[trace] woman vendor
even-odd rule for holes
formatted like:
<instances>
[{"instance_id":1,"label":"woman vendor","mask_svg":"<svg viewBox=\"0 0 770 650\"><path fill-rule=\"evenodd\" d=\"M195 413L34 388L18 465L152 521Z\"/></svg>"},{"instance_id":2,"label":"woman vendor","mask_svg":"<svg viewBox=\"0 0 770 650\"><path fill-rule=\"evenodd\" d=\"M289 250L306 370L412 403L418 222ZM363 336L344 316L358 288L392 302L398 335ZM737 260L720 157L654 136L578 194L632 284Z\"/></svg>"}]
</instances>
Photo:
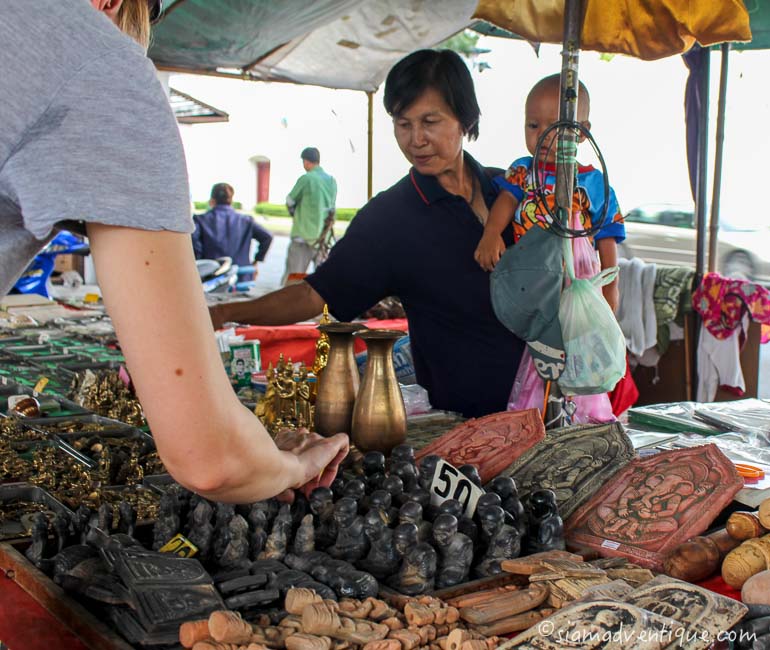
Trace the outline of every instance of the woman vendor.
<instances>
[{"instance_id":1,"label":"woman vendor","mask_svg":"<svg viewBox=\"0 0 770 650\"><path fill-rule=\"evenodd\" d=\"M409 322L410 340L418 383L427 389L432 406L474 417L505 410L524 344L495 318L490 300L489 274L476 264L474 256L490 208L497 194L489 178L500 171L485 168L463 150L463 137L478 138L480 113L471 76L460 56L450 51L418 50L398 62L387 76L384 95L385 108L393 118L395 139L412 167L404 178L365 204L324 263L304 281L251 301L220 305L209 310L216 327L228 321L278 326L308 319L320 314L325 302L336 319L351 320L385 297L395 295L401 299ZM511 232L504 233L506 245L512 244Z\"/></svg>"}]
</instances>

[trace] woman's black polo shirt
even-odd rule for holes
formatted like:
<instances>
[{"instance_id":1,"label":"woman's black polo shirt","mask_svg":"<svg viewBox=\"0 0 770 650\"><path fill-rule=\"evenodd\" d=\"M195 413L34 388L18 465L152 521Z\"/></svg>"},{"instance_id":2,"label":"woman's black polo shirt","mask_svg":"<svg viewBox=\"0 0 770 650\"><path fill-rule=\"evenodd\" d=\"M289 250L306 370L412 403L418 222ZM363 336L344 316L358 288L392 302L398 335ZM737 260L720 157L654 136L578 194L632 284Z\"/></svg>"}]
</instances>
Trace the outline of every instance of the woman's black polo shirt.
<instances>
[{"instance_id":1,"label":"woman's black polo shirt","mask_svg":"<svg viewBox=\"0 0 770 650\"><path fill-rule=\"evenodd\" d=\"M524 344L496 319L491 304L488 272L481 269L474 259L474 252L484 229L465 199L444 191L435 177L422 175L412 168L407 176L368 202L358 213L323 265L306 279L325 301L336 318L345 321L353 319L385 297L399 296L407 314L411 346L418 383L427 389L433 408L457 411L470 418L505 410ZM480 180L486 204L491 207L496 195L487 170L464 153ZM507 245L512 244L512 228L503 234Z\"/></svg>"}]
</instances>

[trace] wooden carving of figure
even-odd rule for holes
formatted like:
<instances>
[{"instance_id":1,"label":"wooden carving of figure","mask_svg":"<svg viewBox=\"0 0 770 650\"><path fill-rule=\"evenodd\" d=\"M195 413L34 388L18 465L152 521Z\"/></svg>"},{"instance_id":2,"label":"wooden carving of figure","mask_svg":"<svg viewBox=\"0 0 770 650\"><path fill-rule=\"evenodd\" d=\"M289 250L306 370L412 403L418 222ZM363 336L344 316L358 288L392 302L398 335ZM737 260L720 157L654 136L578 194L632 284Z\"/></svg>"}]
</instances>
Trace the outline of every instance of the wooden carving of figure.
<instances>
[{"instance_id":1,"label":"wooden carving of figure","mask_svg":"<svg viewBox=\"0 0 770 650\"><path fill-rule=\"evenodd\" d=\"M391 473L391 474L387 476L383 482L382 487L385 490L390 493L392 502L394 507L402 505L405 501L404 488L404 483L400 477Z\"/></svg>"},{"instance_id":2,"label":"wooden carving of figure","mask_svg":"<svg viewBox=\"0 0 770 650\"><path fill-rule=\"evenodd\" d=\"M41 512L37 512L32 515L31 544L25 551L26 556L37 568L42 568L49 553L49 542L48 537L49 527L49 523L45 513Z\"/></svg>"},{"instance_id":3,"label":"wooden carving of figure","mask_svg":"<svg viewBox=\"0 0 770 650\"><path fill-rule=\"evenodd\" d=\"M513 478L506 476L498 476L491 480L486 487L487 491L498 494L501 498L501 507L512 516L516 526L519 531L521 539L524 540L527 530L527 517L523 506L519 498L517 487Z\"/></svg>"},{"instance_id":4,"label":"wooden carving of figure","mask_svg":"<svg viewBox=\"0 0 770 650\"><path fill-rule=\"evenodd\" d=\"M313 521L313 514L306 514L303 518L297 530L292 546L292 554L301 555L315 551L315 539Z\"/></svg>"},{"instance_id":5,"label":"wooden carving of figure","mask_svg":"<svg viewBox=\"0 0 770 650\"><path fill-rule=\"evenodd\" d=\"M404 492L409 492L418 486L418 480L419 474L416 465L412 462L403 460L395 461L396 462L391 461L390 466L390 477L397 476L402 480Z\"/></svg>"},{"instance_id":6,"label":"wooden carving of figure","mask_svg":"<svg viewBox=\"0 0 770 650\"><path fill-rule=\"evenodd\" d=\"M333 494L330 488L324 487L317 487L311 493L309 499L310 509L314 516L315 536L315 544L317 549L324 550L335 543L337 535L337 530L334 518L334 503Z\"/></svg>"},{"instance_id":7,"label":"wooden carving of figure","mask_svg":"<svg viewBox=\"0 0 770 650\"><path fill-rule=\"evenodd\" d=\"M422 513L423 519L429 522L433 521L438 513L438 508L431 504L431 496L429 490L420 486L418 486L410 492L406 494L408 501L413 501L419 503L422 507Z\"/></svg>"},{"instance_id":8,"label":"wooden carving of figure","mask_svg":"<svg viewBox=\"0 0 770 650\"><path fill-rule=\"evenodd\" d=\"M518 557L521 549L519 534L517 529L504 523L505 519L505 514L502 508L498 506L489 506L480 513L482 529L489 541L485 555L475 569L475 576L480 577L485 577L502 573L501 561Z\"/></svg>"},{"instance_id":9,"label":"wooden carving of figure","mask_svg":"<svg viewBox=\"0 0 770 650\"><path fill-rule=\"evenodd\" d=\"M471 464L464 464L459 467L458 470L475 485L482 488L482 481L478 469L475 465Z\"/></svg>"},{"instance_id":10,"label":"wooden carving of figure","mask_svg":"<svg viewBox=\"0 0 770 650\"><path fill-rule=\"evenodd\" d=\"M170 492L165 492L160 499L158 516L153 527L153 538L152 549L157 551L177 534L180 530L181 524L178 509L178 501L176 495Z\"/></svg>"},{"instance_id":11,"label":"wooden carving of figure","mask_svg":"<svg viewBox=\"0 0 770 650\"><path fill-rule=\"evenodd\" d=\"M439 455L431 454L426 456L420 461L419 470L419 477L420 483L423 488L429 489L432 483L434 473L437 465L441 458Z\"/></svg>"},{"instance_id":12,"label":"wooden carving of figure","mask_svg":"<svg viewBox=\"0 0 770 650\"><path fill-rule=\"evenodd\" d=\"M354 562L366 556L368 549L368 541L364 532L363 523L363 518L357 514L358 510L358 504L353 498L344 497L335 504L334 511L334 516L337 527L337 538L333 546L329 547L326 551L334 558L347 560L349 562Z\"/></svg>"},{"instance_id":13,"label":"wooden carving of figure","mask_svg":"<svg viewBox=\"0 0 770 650\"><path fill-rule=\"evenodd\" d=\"M437 589L453 586L467 581L474 555L473 543L470 538L458 531L458 521L453 515L443 514L435 518L432 531L435 546L438 551L438 562L435 585Z\"/></svg>"},{"instance_id":14,"label":"wooden carving of figure","mask_svg":"<svg viewBox=\"0 0 770 650\"><path fill-rule=\"evenodd\" d=\"M56 514L52 522L52 526L55 536L57 546L56 551L57 553L67 546L69 542L71 534L72 522L69 514L65 512L61 512Z\"/></svg>"},{"instance_id":15,"label":"wooden carving of figure","mask_svg":"<svg viewBox=\"0 0 770 650\"><path fill-rule=\"evenodd\" d=\"M264 548L268 536L267 531L267 513L262 509L252 507L249 511L247 519L249 526L249 556L254 561Z\"/></svg>"},{"instance_id":16,"label":"wooden carving of figure","mask_svg":"<svg viewBox=\"0 0 770 650\"><path fill-rule=\"evenodd\" d=\"M197 558L203 562L207 562L210 556L214 531L211 520L213 509L210 503L202 498L193 509L191 523L187 537L191 543L198 548Z\"/></svg>"},{"instance_id":17,"label":"wooden carving of figure","mask_svg":"<svg viewBox=\"0 0 770 650\"><path fill-rule=\"evenodd\" d=\"M454 499L448 499L439 505L439 514L450 514L456 517L458 521L458 530L469 537L476 546L479 540L479 533L478 528L474 521L464 514L465 510L460 502Z\"/></svg>"},{"instance_id":18,"label":"wooden carving of figure","mask_svg":"<svg viewBox=\"0 0 770 650\"><path fill-rule=\"evenodd\" d=\"M372 507L364 516L364 531L370 545L370 550L366 557L357 563L358 567L370 573L380 580L383 580L397 571L400 563L400 557L393 544L393 532L387 525L387 515L381 509Z\"/></svg>"},{"instance_id":19,"label":"wooden carving of figure","mask_svg":"<svg viewBox=\"0 0 770 650\"><path fill-rule=\"evenodd\" d=\"M421 504L415 501L407 501L399 510L399 524L410 523L415 524L418 529L418 542L429 542L432 538L432 527L430 523L423 520L422 513L422 508Z\"/></svg>"},{"instance_id":20,"label":"wooden carving of figure","mask_svg":"<svg viewBox=\"0 0 770 650\"><path fill-rule=\"evenodd\" d=\"M533 553L551 550L565 550L563 523L558 511L555 494L550 490L537 490L529 496L529 524L527 546L529 553Z\"/></svg>"},{"instance_id":21,"label":"wooden carving of figure","mask_svg":"<svg viewBox=\"0 0 770 650\"><path fill-rule=\"evenodd\" d=\"M235 514L228 523L228 542L220 556L216 558L219 567L223 569L234 569L243 567L249 563L248 555L249 551L248 530L248 525L245 519L241 515Z\"/></svg>"},{"instance_id":22,"label":"wooden carving of figure","mask_svg":"<svg viewBox=\"0 0 770 650\"><path fill-rule=\"evenodd\" d=\"M276 389L279 399L279 407L278 412L279 416L284 422L296 424L295 415L295 408L296 386L294 379L293 365L291 363L291 359L281 368L279 366L279 372L276 384Z\"/></svg>"},{"instance_id":23,"label":"wooden carving of figure","mask_svg":"<svg viewBox=\"0 0 770 650\"><path fill-rule=\"evenodd\" d=\"M414 448L411 445L403 443L395 446L390 453L390 462L391 466L395 462L408 462L413 465L416 464Z\"/></svg>"},{"instance_id":24,"label":"wooden carving of figure","mask_svg":"<svg viewBox=\"0 0 770 650\"><path fill-rule=\"evenodd\" d=\"M438 561L436 552L430 544L417 541L417 526L408 523L398 525L394 531L394 545L402 558L398 573L390 578L389 584L402 593L408 595L418 595L433 591Z\"/></svg>"},{"instance_id":25,"label":"wooden carving of figure","mask_svg":"<svg viewBox=\"0 0 770 650\"><path fill-rule=\"evenodd\" d=\"M386 525L389 526L393 525L397 522L398 516L398 509L392 507L392 498L390 492L383 489L373 491L369 496L369 505L370 509L379 509L386 515Z\"/></svg>"},{"instance_id":26,"label":"wooden carving of figure","mask_svg":"<svg viewBox=\"0 0 770 650\"><path fill-rule=\"evenodd\" d=\"M258 559L271 559L282 560L288 551L289 547L289 538L291 534L291 529L292 517L290 508L290 504L286 503L280 506L279 511L273 521L271 532L267 539L264 550L259 554Z\"/></svg>"},{"instance_id":27,"label":"wooden carving of figure","mask_svg":"<svg viewBox=\"0 0 770 650\"><path fill-rule=\"evenodd\" d=\"M307 427L311 425L311 387L308 381L308 369L303 363L299 372L299 377L296 386L296 401L295 412L298 425Z\"/></svg>"},{"instance_id":28,"label":"wooden carving of figure","mask_svg":"<svg viewBox=\"0 0 770 650\"><path fill-rule=\"evenodd\" d=\"M129 501L124 500L119 503L118 510L119 518L118 531L131 537L135 536L134 535L137 519L137 515L136 511Z\"/></svg>"},{"instance_id":29,"label":"wooden carving of figure","mask_svg":"<svg viewBox=\"0 0 770 650\"><path fill-rule=\"evenodd\" d=\"M383 453L378 451L370 451L363 455L362 463L367 492L370 493L380 488L385 478L385 457Z\"/></svg>"}]
</instances>

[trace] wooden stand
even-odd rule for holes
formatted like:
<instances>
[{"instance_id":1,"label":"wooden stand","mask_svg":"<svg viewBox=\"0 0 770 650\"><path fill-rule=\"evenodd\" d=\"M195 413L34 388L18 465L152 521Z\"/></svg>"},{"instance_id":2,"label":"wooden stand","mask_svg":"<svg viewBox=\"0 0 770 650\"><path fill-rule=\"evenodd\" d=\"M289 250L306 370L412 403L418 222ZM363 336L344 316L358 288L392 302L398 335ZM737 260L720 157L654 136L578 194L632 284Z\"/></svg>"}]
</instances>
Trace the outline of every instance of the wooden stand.
<instances>
[{"instance_id":1,"label":"wooden stand","mask_svg":"<svg viewBox=\"0 0 770 650\"><path fill-rule=\"evenodd\" d=\"M29 562L26 558L7 543L0 543L0 570L25 591L47 611L70 630L91 650L132 650L132 646L71 598L63 590Z\"/></svg>"}]
</instances>

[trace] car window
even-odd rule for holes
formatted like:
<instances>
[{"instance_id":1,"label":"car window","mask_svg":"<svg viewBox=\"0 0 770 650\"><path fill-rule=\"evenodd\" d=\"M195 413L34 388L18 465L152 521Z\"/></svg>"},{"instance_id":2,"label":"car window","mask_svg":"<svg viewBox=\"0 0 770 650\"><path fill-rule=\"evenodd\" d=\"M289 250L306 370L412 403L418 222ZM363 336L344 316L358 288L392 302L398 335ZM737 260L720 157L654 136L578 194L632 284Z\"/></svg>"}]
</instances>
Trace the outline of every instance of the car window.
<instances>
[{"instance_id":1,"label":"car window","mask_svg":"<svg viewBox=\"0 0 770 650\"><path fill-rule=\"evenodd\" d=\"M672 210L670 211L662 211L659 215L659 224L669 226L680 228L693 228L693 212L677 211Z\"/></svg>"},{"instance_id":2,"label":"car window","mask_svg":"<svg viewBox=\"0 0 770 650\"><path fill-rule=\"evenodd\" d=\"M651 212L641 208L636 209L632 210L625 216L625 221L630 222L654 224L658 223L658 212Z\"/></svg>"}]
</instances>

